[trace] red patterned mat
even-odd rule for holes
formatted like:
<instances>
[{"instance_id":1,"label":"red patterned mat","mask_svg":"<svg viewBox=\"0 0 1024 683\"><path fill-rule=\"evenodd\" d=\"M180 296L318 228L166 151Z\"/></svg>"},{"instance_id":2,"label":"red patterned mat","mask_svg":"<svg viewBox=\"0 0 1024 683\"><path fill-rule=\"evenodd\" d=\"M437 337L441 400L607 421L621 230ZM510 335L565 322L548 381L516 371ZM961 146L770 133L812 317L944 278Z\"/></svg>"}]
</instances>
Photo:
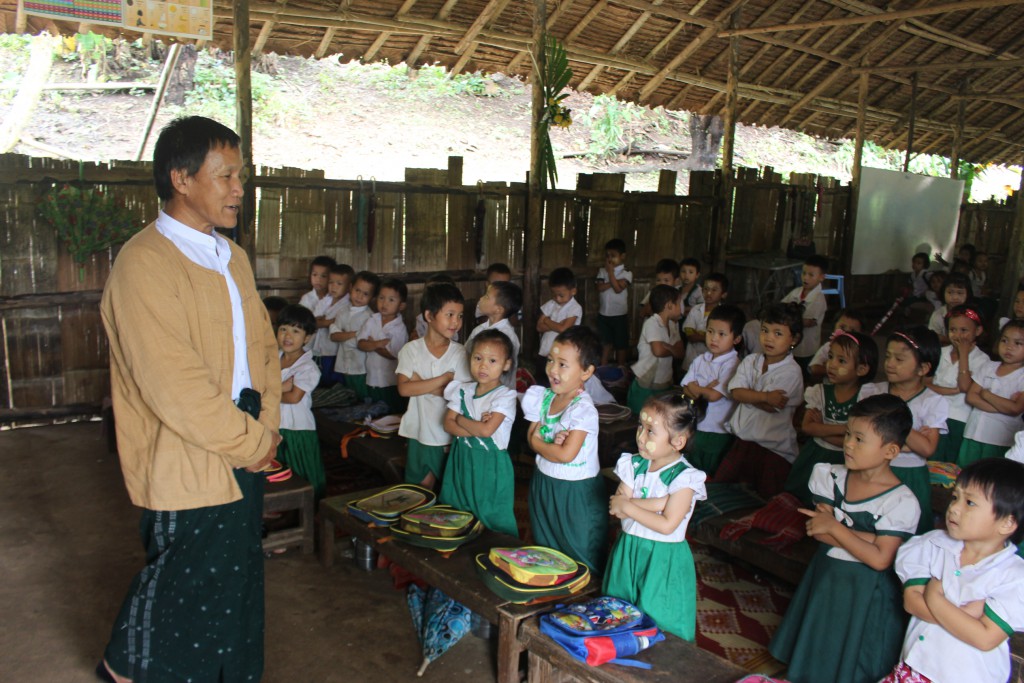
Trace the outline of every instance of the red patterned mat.
<instances>
[{"instance_id":1,"label":"red patterned mat","mask_svg":"<svg viewBox=\"0 0 1024 683\"><path fill-rule=\"evenodd\" d=\"M759 673L771 676L783 671L785 666L771 657L767 650L767 645L779 624L792 596L792 589L784 582L758 575L730 561L720 554L714 554L701 543L690 542L696 566L698 589L696 644L701 648L727 659L753 673Z\"/></svg>"}]
</instances>

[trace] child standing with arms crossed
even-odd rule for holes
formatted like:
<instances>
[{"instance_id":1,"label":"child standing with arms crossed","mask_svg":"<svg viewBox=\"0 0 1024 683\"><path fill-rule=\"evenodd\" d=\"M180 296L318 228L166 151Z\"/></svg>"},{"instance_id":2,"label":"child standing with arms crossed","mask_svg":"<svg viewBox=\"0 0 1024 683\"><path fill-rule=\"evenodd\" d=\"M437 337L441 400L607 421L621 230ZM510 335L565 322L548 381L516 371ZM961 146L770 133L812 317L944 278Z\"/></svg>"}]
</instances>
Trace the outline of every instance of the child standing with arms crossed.
<instances>
[{"instance_id":1,"label":"child standing with arms crossed","mask_svg":"<svg viewBox=\"0 0 1024 683\"><path fill-rule=\"evenodd\" d=\"M625 268L624 263L626 248L623 240L616 238L607 242L605 246L605 264L596 277L596 287L599 294L599 303L598 330L602 344L601 365L607 365L614 348L617 365L624 366L626 362L629 344L629 328L628 311L629 305L628 288L633 279L632 273Z\"/></svg>"},{"instance_id":2,"label":"child standing with arms crossed","mask_svg":"<svg viewBox=\"0 0 1024 683\"><path fill-rule=\"evenodd\" d=\"M793 683L866 683L876 681L896 663L906 621L900 598L900 589L892 567L899 546L913 535L921 511L913 494L892 472L889 465L898 454L912 426L912 416L904 402L890 395L876 395L861 401L850 410L844 441L844 465L818 464L814 468L810 483L815 509L800 511L807 516L807 533L821 544L812 560L768 649L774 658L789 664L786 676Z\"/></svg>"},{"instance_id":3,"label":"child standing with arms crossed","mask_svg":"<svg viewBox=\"0 0 1024 683\"><path fill-rule=\"evenodd\" d=\"M742 330L745 324L745 315L737 306L721 305L715 307L708 319L705 340L708 351L694 359L681 383L685 395L694 400L704 399L708 405L705 415L697 427L695 434L688 441L687 456L696 467L712 478L733 442L733 436L726 431L726 423L731 415L734 406L727 389L739 363L739 357L736 348L742 340Z\"/></svg>"},{"instance_id":4,"label":"child standing with arms crossed","mask_svg":"<svg viewBox=\"0 0 1024 683\"><path fill-rule=\"evenodd\" d=\"M677 302L679 292L669 285L657 285L651 290L649 302L653 313L643 324L638 345L638 361L631 367L635 376L628 391L627 405L636 414L651 395L669 388L672 383L672 360L684 356L684 347L679 335L677 322L682 314Z\"/></svg>"},{"instance_id":5,"label":"child standing with arms crossed","mask_svg":"<svg viewBox=\"0 0 1024 683\"><path fill-rule=\"evenodd\" d=\"M631 602L653 618L660 628L691 642L695 639L697 593L694 560L686 540L687 525L697 501L706 499L705 473L693 467L681 453L702 415L705 405L703 400L696 402L678 395L650 397L641 408L636 438L638 454L623 453L615 468L621 483L609 502L610 513L620 519L623 533L618 537L610 556L602 593Z\"/></svg>"},{"instance_id":6,"label":"child standing with arms crossed","mask_svg":"<svg viewBox=\"0 0 1024 683\"><path fill-rule=\"evenodd\" d=\"M536 469L529 485L529 507L532 531L537 544L557 549L589 567L592 573L599 575L605 566L608 514L604 484L599 474L598 441L599 424L597 411L583 385L594 372L601 353L601 342L592 330L582 326L572 328L558 335L551 348L546 369L551 388L537 386L529 387L522 399L523 416L531 423L527 432L528 445L536 452Z\"/></svg>"},{"instance_id":7,"label":"child standing with arms crossed","mask_svg":"<svg viewBox=\"0 0 1024 683\"><path fill-rule=\"evenodd\" d=\"M402 281L389 277L381 283L377 296L377 313L371 315L363 325L357 336L357 348L366 353L366 373L367 393L372 400L385 402L392 413L404 412L406 403L397 390L396 370L398 353L408 340L408 331L401 316L407 296L407 287Z\"/></svg>"},{"instance_id":8,"label":"child standing with arms crossed","mask_svg":"<svg viewBox=\"0 0 1024 683\"><path fill-rule=\"evenodd\" d=\"M318 360L323 384L333 384L341 380L340 371L336 371L338 345L330 336L330 327L337 316L349 306L350 298L348 292L354 272L350 265L340 264L331 267L328 278L328 292L316 305L313 311L316 321L317 328L312 346L314 358Z\"/></svg>"},{"instance_id":9,"label":"child standing with arms crossed","mask_svg":"<svg viewBox=\"0 0 1024 683\"><path fill-rule=\"evenodd\" d=\"M467 344L471 379L466 382L452 381L445 390L447 405L444 428L454 439L442 482L440 501L456 508L472 512L488 529L514 536L519 536L514 511L514 471L507 449L516 412L516 392L502 383L502 377L511 367L512 343L508 336L495 328L478 333Z\"/></svg>"},{"instance_id":10,"label":"child standing with arms crossed","mask_svg":"<svg viewBox=\"0 0 1024 683\"><path fill-rule=\"evenodd\" d=\"M1021 427L1021 416L1024 411L1024 321L1014 320L1003 325L997 347L999 361L986 364L973 377L965 400L973 408L967 421L957 463L962 467L983 458L1003 457L1013 443L1015 434ZM965 362L960 368L970 379L969 368Z\"/></svg>"},{"instance_id":11,"label":"child standing with arms crossed","mask_svg":"<svg viewBox=\"0 0 1024 683\"><path fill-rule=\"evenodd\" d=\"M396 371L399 395L409 400L408 408L402 418L398 434L409 439L404 481L432 489L444 475L448 448L452 436L443 428L446 413L445 388L452 381L466 382L469 378L464 347L453 340L461 329L463 321L464 300L460 290L454 285L440 283L427 286L421 298L422 313L427 323L426 335L405 345L399 353Z\"/></svg>"},{"instance_id":12,"label":"child standing with arms crossed","mask_svg":"<svg viewBox=\"0 0 1024 683\"><path fill-rule=\"evenodd\" d=\"M792 350L799 341L803 323L803 312L800 304L779 304L769 305L761 315L760 343L764 352L749 355L743 359L727 388L736 406L728 426L736 440L715 475L715 482L745 482L754 487L758 494L767 499L782 491L797 454L796 432L792 424L793 413L800 403L803 392L802 372L792 356Z\"/></svg>"},{"instance_id":13,"label":"child standing with arms crossed","mask_svg":"<svg viewBox=\"0 0 1024 683\"><path fill-rule=\"evenodd\" d=\"M948 409L947 433L941 435L936 450L931 459L946 462L956 462L962 443L966 424L972 408L966 403L966 395L972 384L972 375L980 378L982 369L991 363L989 356L977 346L977 340L983 331L981 316L974 309L964 304L952 309L945 320L950 344L941 348L938 366L934 376L925 380L927 386L946 400ZM961 355L965 362L960 363Z\"/></svg>"},{"instance_id":14,"label":"child standing with arms crossed","mask_svg":"<svg viewBox=\"0 0 1024 683\"><path fill-rule=\"evenodd\" d=\"M802 333L798 343L793 350L793 356L804 372L809 372L809 365L820 344L821 330L827 307L827 303L821 287L828 270L828 261L824 256L812 255L805 260L801 273L801 286L794 289L782 299L782 303L798 303L804 306L804 314Z\"/></svg>"},{"instance_id":15,"label":"child standing with arms crossed","mask_svg":"<svg viewBox=\"0 0 1024 683\"><path fill-rule=\"evenodd\" d=\"M537 330L541 334L536 379L542 386L547 386L547 377L545 373L547 358L556 337L567 330L582 323L583 309L575 298L577 288L575 275L569 268L561 267L555 269L549 274L548 283L552 298L541 307L541 314L538 319Z\"/></svg>"},{"instance_id":16,"label":"child standing with arms crossed","mask_svg":"<svg viewBox=\"0 0 1024 683\"><path fill-rule=\"evenodd\" d=\"M686 341L686 348L683 363L684 370L689 368L694 359L706 352L705 337L709 316L727 295L729 287L729 280L724 274L715 272L705 277L702 287L703 302L695 305L686 316L682 326Z\"/></svg>"},{"instance_id":17,"label":"child standing with arms crossed","mask_svg":"<svg viewBox=\"0 0 1024 683\"><path fill-rule=\"evenodd\" d=\"M505 281L496 281L488 286L483 297L479 301L478 308L486 317L485 321L473 329L467 339L467 344L477 335L487 330L492 329L499 331L508 337L513 346L513 351L510 357L511 364L502 381L510 389L515 389L520 343L518 336L510 320L518 313L522 305L522 291L518 285Z\"/></svg>"},{"instance_id":18,"label":"child standing with arms crossed","mask_svg":"<svg viewBox=\"0 0 1024 683\"><path fill-rule=\"evenodd\" d=\"M326 480L312 409L312 393L320 379L320 371L313 359L312 351L305 351L304 346L316 331L316 323L312 312L300 305L289 305L279 313L277 334L280 356L282 386L280 430L282 441L278 448L278 458L312 485L317 500L323 496Z\"/></svg>"},{"instance_id":19,"label":"child standing with arms crossed","mask_svg":"<svg viewBox=\"0 0 1024 683\"><path fill-rule=\"evenodd\" d=\"M376 297L380 281L377 275L368 271L362 271L355 276L350 287L348 306L343 308L330 327L330 339L338 344L338 354L335 361L336 371L342 375L345 385L355 391L360 401L368 397L366 378L366 352L359 350L357 336L362 327L373 313L369 307L370 301Z\"/></svg>"},{"instance_id":20,"label":"child standing with arms crossed","mask_svg":"<svg viewBox=\"0 0 1024 683\"><path fill-rule=\"evenodd\" d=\"M937 530L911 539L898 551L895 568L904 586L904 605L912 618L904 640L900 661L882 683L1006 683L1011 672L1008 638L1016 631L1024 630L1024 560L1016 555L1016 546L1024 537L1024 464L1002 459L990 459L974 463L960 471L946 515L946 530Z\"/></svg>"},{"instance_id":21,"label":"child standing with arms crossed","mask_svg":"<svg viewBox=\"0 0 1024 683\"><path fill-rule=\"evenodd\" d=\"M947 275L942 290L943 305L933 312L929 320L928 329L932 330L938 337L941 345L949 344L949 338L947 334L946 319L948 312L956 307L967 303L970 297L970 282L965 275L954 272Z\"/></svg>"}]
</instances>

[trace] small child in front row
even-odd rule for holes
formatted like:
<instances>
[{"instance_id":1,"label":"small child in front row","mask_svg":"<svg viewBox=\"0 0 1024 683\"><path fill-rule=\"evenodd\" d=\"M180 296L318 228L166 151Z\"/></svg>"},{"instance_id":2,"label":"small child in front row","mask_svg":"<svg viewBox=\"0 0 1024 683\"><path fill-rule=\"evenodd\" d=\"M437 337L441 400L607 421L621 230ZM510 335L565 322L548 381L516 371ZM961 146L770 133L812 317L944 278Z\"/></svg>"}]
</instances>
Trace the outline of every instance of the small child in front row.
<instances>
[{"instance_id":1,"label":"small child in front row","mask_svg":"<svg viewBox=\"0 0 1024 683\"><path fill-rule=\"evenodd\" d=\"M910 409L914 418L913 427L902 450L892 463L893 472L917 497L922 511L917 533L923 533L933 528L930 479L926 461L935 453L940 436L947 431L948 406L945 400L925 385L925 379L933 375L940 355L940 348L936 334L921 325L889 334L884 361L886 381L874 384L878 393L889 393L905 401Z\"/></svg>"},{"instance_id":2,"label":"small child in front row","mask_svg":"<svg viewBox=\"0 0 1024 683\"><path fill-rule=\"evenodd\" d=\"M282 441L278 448L278 459L312 485L317 500L324 495L326 480L312 409L312 394L320 379L320 371L313 359L312 351L304 351L304 346L316 331L316 323L312 312L300 305L289 305L281 311L278 318L277 337L279 347L282 383L280 432Z\"/></svg>"},{"instance_id":3,"label":"small child in front row","mask_svg":"<svg viewBox=\"0 0 1024 683\"><path fill-rule=\"evenodd\" d=\"M804 316L802 334L798 343L793 350L793 356L803 371L809 371L809 364L820 344L822 323L828 306L821 288L828 270L828 259L819 255L812 255L805 260L801 273L801 286L794 289L782 299L782 303L799 303L804 305Z\"/></svg>"},{"instance_id":4,"label":"small child in front row","mask_svg":"<svg viewBox=\"0 0 1024 683\"><path fill-rule=\"evenodd\" d=\"M788 664L786 678L793 683L864 683L876 681L896 663L907 620L902 608L900 590L892 567L899 547L913 535L921 510L915 496L891 471L890 464L899 453L914 421L905 403L892 395L876 395L859 402L850 409L844 442L846 466L821 463L814 468L810 483L815 509L800 511L808 517L806 532L820 544L803 577L781 623L768 648L773 657Z\"/></svg>"},{"instance_id":5,"label":"small child in front row","mask_svg":"<svg viewBox=\"0 0 1024 683\"><path fill-rule=\"evenodd\" d=\"M714 476L722 460L732 445L734 438L726 429L726 423L731 416L734 406L727 388L735 373L739 362L737 347L742 342L742 330L745 324L745 314L737 306L719 305L709 314L705 339L708 351L695 359L680 383L686 396L694 400L702 399L708 403L706 414L700 422L694 435L689 439L686 453L689 460L710 477Z\"/></svg>"},{"instance_id":6,"label":"small child in front row","mask_svg":"<svg viewBox=\"0 0 1024 683\"><path fill-rule=\"evenodd\" d=\"M727 388L736 406L729 422L729 429L736 439L715 475L714 482L745 482L751 486L766 500L782 491L798 451L795 430L792 423L794 410L800 405L803 392L803 379L800 367L793 358L792 351L800 339L804 316L802 305L794 303L769 305L761 315L760 344L764 352L748 355L743 359Z\"/></svg>"},{"instance_id":7,"label":"small child in front row","mask_svg":"<svg viewBox=\"0 0 1024 683\"><path fill-rule=\"evenodd\" d=\"M1024 411L1024 320L1011 320L1003 326L997 348L998 362L987 363L974 375L965 400L972 408L964 430L964 437L957 460L958 465L962 467L982 458L1003 457L1013 443L1015 434L1021 427L1021 416ZM967 364L961 364L961 371L969 371Z\"/></svg>"},{"instance_id":8,"label":"small child in front row","mask_svg":"<svg viewBox=\"0 0 1024 683\"><path fill-rule=\"evenodd\" d=\"M366 378L366 363L367 353L359 349L357 336L362 327L373 313L369 306L370 302L377 296L380 280L376 274L368 271L362 271L355 275L349 289L349 305L343 308L329 328L331 340L338 343L338 352L335 362L335 371L341 375L346 386L354 391L361 401L369 396Z\"/></svg>"},{"instance_id":9,"label":"small child in front row","mask_svg":"<svg viewBox=\"0 0 1024 683\"><path fill-rule=\"evenodd\" d=\"M812 500L808 485L814 467L820 463L839 465L844 463L843 443L845 438L847 417L851 408L859 401L878 392L872 381L878 369L879 354L876 342L866 334L839 332L832 340L826 365L828 382L807 387L804 396L806 408L800 429L810 438L801 449L786 483L786 489L807 505Z\"/></svg>"},{"instance_id":10,"label":"small child in front row","mask_svg":"<svg viewBox=\"0 0 1024 683\"><path fill-rule=\"evenodd\" d=\"M822 381L826 376L826 366L831 338L841 332L854 333L852 332L863 333L867 321L859 311L852 309L843 309L839 314L835 322L834 329L829 341L824 342L812 358L808 367L810 378L814 381Z\"/></svg>"},{"instance_id":11,"label":"small child in front row","mask_svg":"<svg viewBox=\"0 0 1024 683\"><path fill-rule=\"evenodd\" d=\"M601 354L601 341L589 327L577 326L560 333L552 345L546 367L550 388L535 386L529 388L522 397L521 405L526 420L531 423L527 432L528 445L536 452L536 468L529 486L529 509L532 533L537 544L557 549L589 567L593 575L599 575L605 567L608 513L605 485L600 473L598 450L599 419L593 401L584 389L584 384L594 373Z\"/></svg>"},{"instance_id":12,"label":"small child in front row","mask_svg":"<svg viewBox=\"0 0 1024 683\"><path fill-rule=\"evenodd\" d=\"M904 639L899 663L881 683L1005 683L1012 673L1008 637L1024 628L1024 560L1015 554L1024 534L1024 464L1002 459L990 459L974 463L960 471L946 515L946 530L937 530L910 540L897 553L895 569L904 586L903 603L912 618Z\"/></svg>"},{"instance_id":13,"label":"small child in front row","mask_svg":"<svg viewBox=\"0 0 1024 683\"><path fill-rule=\"evenodd\" d=\"M421 298L421 309L428 326L425 335L404 345L398 355L396 370L399 394L408 400L408 407L401 420L399 435L409 439L404 481L432 489L444 477L448 448L452 438L445 429L444 422L447 404L444 397L445 388L452 381L466 382L469 376L464 347L454 340L463 324L464 300L462 293L454 284L436 283L426 287Z\"/></svg>"},{"instance_id":14,"label":"small child in front row","mask_svg":"<svg viewBox=\"0 0 1024 683\"><path fill-rule=\"evenodd\" d=\"M467 344L470 378L467 382L452 381L445 389L447 408L444 424L445 430L454 437L442 483L439 500L456 508L472 512L488 529L513 536L519 536L514 509L514 470L507 449L516 412L516 391L502 384L502 378L511 368L513 348L510 337L495 328L477 333Z\"/></svg>"},{"instance_id":15,"label":"small child in front row","mask_svg":"<svg viewBox=\"0 0 1024 683\"><path fill-rule=\"evenodd\" d=\"M657 285L651 290L650 305L654 314L644 322L638 344L638 361L631 367L635 376L628 390L627 405L636 414L651 395L669 388L672 384L673 360L684 356L684 346L679 334L677 322L682 315L677 301L678 293L673 286Z\"/></svg>"},{"instance_id":16,"label":"small child in front row","mask_svg":"<svg viewBox=\"0 0 1024 683\"><path fill-rule=\"evenodd\" d=\"M946 400L948 409L946 433L941 435L936 450L930 459L945 462L956 462L961 448L966 424L972 408L966 403L966 395L972 384L972 376L981 377L981 370L992 362L989 356L977 346L977 340L983 332L982 320L975 308L965 305L953 307L945 321L950 344L941 348L939 361L934 377L924 380L927 385Z\"/></svg>"},{"instance_id":17,"label":"small child in front row","mask_svg":"<svg viewBox=\"0 0 1024 683\"><path fill-rule=\"evenodd\" d=\"M690 642L695 640L697 590L694 560L686 539L687 526L697 501L706 499L705 473L693 467L681 453L703 414L706 403L675 394L651 397L642 405L636 437L637 455L623 453L614 470L621 481L609 504L610 513L621 520L622 531L612 549L601 593L630 601L651 617L660 628Z\"/></svg>"},{"instance_id":18,"label":"small child in front row","mask_svg":"<svg viewBox=\"0 0 1024 683\"><path fill-rule=\"evenodd\" d=\"M596 286L599 296L598 331L602 345L601 365L607 365L614 349L616 363L621 366L625 366L629 348L629 287L633 280L632 274L624 265L626 247L623 240L616 238L606 242L604 267L599 270L596 277Z\"/></svg>"},{"instance_id":19,"label":"small child in front row","mask_svg":"<svg viewBox=\"0 0 1024 683\"><path fill-rule=\"evenodd\" d=\"M548 281L551 297L541 308L541 314L538 319L536 329L541 334L537 367L536 381L543 386L547 386L547 377L545 373L547 358L556 337L570 328L581 324L583 313L581 305L576 301L577 283L574 273L568 268L561 267L553 270L548 277Z\"/></svg>"},{"instance_id":20,"label":"small child in front row","mask_svg":"<svg viewBox=\"0 0 1024 683\"><path fill-rule=\"evenodd\" d=\"M396 372L398 354L408 339L408 331L400 313L404 310L408 289L403 281L390 277L381 282L376 299L377 313L372 314L363 325L357 336L357 348L366 353L366 374L367 394L375 401L386 402L391 413L403 413L407 402L398 394Z\"/></svg>"},{"instance_id":21,"label":"small child in front row","mask_svg":"<svg viewBox=\"0 0 1024 683\"><path fill-rule=\"evenodd\" d=\"M510 357L510 367L503 377L503 384L514 391L516 384L516 375L520 345L519 337L511 323L511 319L518 313L522 305L522 290L517 284L505 281L496 281L488 286L478 305L479 310L483 312L486 317L485 321L473 329L467 339L467 345L477 335L489 329L496 330L506 335L512 344L513 351Z\"/></svg>"},{"instance_id":22,"label":"small child in front row","mask_svg":"<svg viewBox=\"0 0 1024 683\"><path fill-rule=\"evenodd\" d=\"M335 370L338 343L331 339L329 329L336 317L350 305L349 289L355 272L348 264L338 264L330 268L328 280L328 294L318 301L313 311L316 320L317 328L312 346L313 354L321 370L321 380L323 384L330 385L343 380L339 372Z\"/></svg>"},{"instance_id":23,"label":"small child in front row","mask_svg":"<svg viewBox=\"0 0 1024 683\"><path fill-rule=\"evenodd\" d=\"M689 367L693 360L707 351L707 347L704 343L708 317L721 302L727 297L729 288L729 280L723 273L713 272L706 276L702 286L703 302L695 305L686 316L682 326L686 341L686 348L682 366L684 371Z\"/></svg>"}]
</instances>

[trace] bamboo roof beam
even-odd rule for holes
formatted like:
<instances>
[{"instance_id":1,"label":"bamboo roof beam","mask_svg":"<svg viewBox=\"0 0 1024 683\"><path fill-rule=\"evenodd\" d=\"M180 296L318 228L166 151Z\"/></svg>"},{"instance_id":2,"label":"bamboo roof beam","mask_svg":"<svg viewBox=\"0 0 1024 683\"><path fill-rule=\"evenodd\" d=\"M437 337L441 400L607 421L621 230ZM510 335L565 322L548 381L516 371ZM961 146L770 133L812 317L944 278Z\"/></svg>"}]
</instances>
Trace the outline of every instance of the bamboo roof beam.
<instances>
[{"instance_id":1,"label":"bamboo roof beam","mask_svg":"<svg viewBox=\"0 0 1024 683\"><path fill-rule=\"evenodd\" d=\"M562 42L566 45L573 43L591 22L604 10L608 3L607 0L598 0L591 8L580 21L566 36Z\"/></svg>"},{"instance_id":2,"label":"bamboo roof beam","mask_svg":"<svg viewBox=\"0 0 1024 683\"><path fill-rule=\"evenodd\" d=\"M276 22L272 19L263 22L259 33L252 49L253 54L260 54L263 50L267 41L272 33ZM287 0L277 0L277 4L283 7L287 4Z\"/></svg>"},{"instance_id":3,"label":"bamboo roof beam","mask_svg":"<svg viewBox=\"0 0 1024 683\"><path fill-rule=\"evenodd\" d=\"M796 23L721 30L717 36L724 38L734 36L750 36L758 34L791 31L811 30L833 26L845 26L869 23L887 22L923 16L929 16L982 8L998 7L1009 5L1020 4L1023 0L962 0L964 1L905 10L888 11L870 15L864 15Z\"/></svg>"},{"instance_id":4,"label":"bamboo roof beam","mask_svg":"<svg viewBox=\"0 0 1024 683\"><path fill-rule=\"evenodd\" d=\"M364 53L363 57L364 61L372 61L376 56L379 51L391 36L393 32L382 31L370 46ZM406 0L394 15L395 20L401 20L405 14L409 12L415 4L416 0Z\"/></svg>"},{"instance_id":5,"label":"bamboo roof beam","mask_svg":"<svg viewBox=\"0 0 1024 683\"><path fill-rule=\"evenodd\" d=\"M336 31L336 27L327 27L323 36L314 54L317 59L321 59L326 56L327 52L333 40ZM342 13L351 4L353 0L340 0L337 12ZM250 13L255 12L256 7L250 7Z\"/></svg>"},{"instance_id":6,"label":"bamboo roof beam","mask_svg":"<svg viewBox=\"0 0 1024 683\"><path fill-rule=\"evenodd\" d=\"M493 20L496 19L507 6L510 0L490 0L488 4L481 12L473 23L465 33L454 49L455 54L462 56L468 50L475 41L475 37Z\"/></svg>"},{"instance_id":7,"label":"bamboo roof beam","mask_svg":"<svg viewBox=\"0 0 1024 683\"><path fill-rule=\"evenodd\" d=\"M629 27L608 52L611 54L618 54L628 42L650 18L653 13L649 10L645 10L640 15ZM603 71L604 67L600 66L595 66L581 81L576 90L586 90L589 85ZM657 5L661 5L665 0L653 0L652 4Z\"/></svg>"},{"instance_id":8,"label":"bamboo roof beam","mask_svg":"<svg viewBox=\"0 0 1024 683\"><path fill-rule=\"evenodd\" d=\"M425 33L419 40L410 53L405 58L407 65L411 68L418 62L420 55L428 48L433 36ZM435 15L435 20L440 21L446 20L449 16L457 1L458 0L447 0Z\"/></svg>"},{"instance_id":9,"label":"bamboo roof beam","mask_svg":"<svg viewBox=\"0 0 1024 683\"><path fill-rule=\"evenodd\" d=\"M969 70L1012 69L1024 66L1024 57L1015 59L1005 59L938 62L927 64L915 64L893 65L874 67L861 67L854 69L852 73L860 73L864 72L875 74L909 72L921 72L936 71L947 72L951 70Z\"/></svg>"},{"instance_id":10,"label":"bamboo roof beam","mask_svg":"<svg viewBox=\"0 0 1024 683\"><path fill-rule=\"evenodd\" d=\"M686 22L678 21L674 27L645 55L645 61L651 61L666 48L687 25ZM630 82L636 75L636 71L628 71L609 91L610 94L615 95ZM700 0L698 7L703 5L706 0ZM697 6L693 11L697 11Z\"/></svg>"},{"instance_id":11,"label":"bamboo roof beam","mask_svg":"<svg viewBox=\"0 0 1024 683\"><path fill-rule=\"evenodd\" d=\"M548 32L551 33L556 23L567 10L574 4L574 0L562 0L551 14L547 17L545 25ZM528 57L529 53L524 50L518 52L513 59L509 62L504 71L508 73L516 73L523 61Z\"/></svg>"}]
</instances>

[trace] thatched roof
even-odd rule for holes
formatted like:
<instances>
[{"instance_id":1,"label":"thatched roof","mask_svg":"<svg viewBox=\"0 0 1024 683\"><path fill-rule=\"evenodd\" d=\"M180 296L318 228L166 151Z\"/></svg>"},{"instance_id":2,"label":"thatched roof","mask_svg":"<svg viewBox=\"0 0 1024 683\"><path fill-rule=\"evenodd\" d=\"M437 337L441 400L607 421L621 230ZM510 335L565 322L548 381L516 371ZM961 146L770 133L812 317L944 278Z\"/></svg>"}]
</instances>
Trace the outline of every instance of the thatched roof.
<instances>
[{"instance_id":1,"label":"thatched roof","mask_svg":"<svg viewBox=\"0 0 1024 683\"><path fill-rule=\"evenodd\" d=\"M853 137L858 106L859 69L870 69L866 116L866 137L886 147L905 149L915 80L917 88L914 151L950 155L962 119L962 158L978 163L1020 164L1024 159L1024 0L967 0L958 2L895 0L889 4L848 0L548 0L548 30L565 44L574 74L573 87L596 93L609 93L645 104L716 114L724 107L731 33L738 35L740 74L738 118L743 123L792 128L823 137ZM280 0L251 3L252 43L257 50L318 57L341 53L345 58L415 63L441 63L457 72L477 71L528 74L534 5L533 0ZM224 49L232 48L232 3L217 0L215 40ZM8 31L14 28L13 1L0 2ZM30 16L29 30L39 30L51 22Z\"/></svg>"}]
</instances>

